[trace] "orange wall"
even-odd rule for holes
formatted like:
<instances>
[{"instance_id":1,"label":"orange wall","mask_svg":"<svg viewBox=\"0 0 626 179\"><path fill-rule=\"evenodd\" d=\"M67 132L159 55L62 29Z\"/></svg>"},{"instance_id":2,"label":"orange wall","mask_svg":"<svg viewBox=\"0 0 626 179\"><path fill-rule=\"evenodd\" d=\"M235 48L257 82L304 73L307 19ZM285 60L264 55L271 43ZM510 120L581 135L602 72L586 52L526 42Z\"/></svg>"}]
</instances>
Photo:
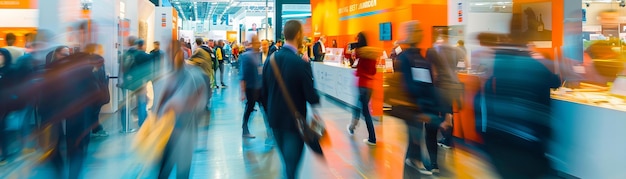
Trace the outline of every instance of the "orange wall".
<instances>
[{"instance_id":1,"label":"orange wall","mask_svg":"<svg viewBox=\"0 0 626 179\"><path fill-rule=\"evenodd\" d=\"M0 0L0 9L35 9L39 8L37 6L38 0Z\"/></svg>"},{"instance_id":2,"label":"orange wall","mask_svg":"<svg viewBox=\"0 0 626 179\"><path fill-rule=\"evenodd\" d=\"M328 40L328 46L333 40L337 40L339 47L344 47L350 42L354 41L356 34L362 31L366 32L368 43L373 46L381 47L388 51L392 48L393 42L402 38L401 31L402 23L411 20L418 20L423 24L425 39L431 39L431 26L447 26L447 0L407 0L395 1L377 0L377 6L373 7L346 13L339 14L339 8L363 2L365 0L348 0L344 1L328 0L311 0L312 14L313 30L317 38L321 35L326 35ZM391 22L392 26L392 41L379 41L379 23ZM352 15L381 10L384 12L373 15L345 20L340 20L340 18ZM419 46L423 48L431 47L430 40L426 40Z\"/></svg>"}]
</instances>

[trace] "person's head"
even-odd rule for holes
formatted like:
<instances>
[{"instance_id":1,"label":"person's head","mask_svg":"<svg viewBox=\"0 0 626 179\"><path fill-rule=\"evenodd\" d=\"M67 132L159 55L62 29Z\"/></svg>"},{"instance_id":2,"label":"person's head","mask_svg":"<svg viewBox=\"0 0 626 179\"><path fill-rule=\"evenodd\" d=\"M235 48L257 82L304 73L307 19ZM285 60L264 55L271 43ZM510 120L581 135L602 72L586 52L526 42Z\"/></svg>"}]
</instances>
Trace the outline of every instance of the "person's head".
<instances>
[{"instance_id":1,"label":"person's head","mask_svg":"<svg viewBox=\"0 0 626 179\"><path fill-rule=\"evenodd\" d=\"M423 30L419 21L415 20L411 21L409 21L404 24L404 31L405 39L399 42L401 44L405 44L410 46L411 47L416 47L422 42L423 36Z\"/></svg>"},{"instance_id":2,"label":"person's head","mask_svg":"<svg viewBox=\"0 0 626 179\"><path fill-rule=\"evenodd\" d=\"M283 41L282 40L278 40L276 43L277 48L278 47L282 47L283 43Z\"/></svg>"},{"instance_id":3,"label":"person's head","mask_svg":"<svg viewBox=\"0 0 626 179\"><path fill-rule=\"evenodd\" d=\"M129 36L127 39L128 46L135 46L135 42L137 39L137 37L133 36Z\"/></svg>"},{"instance_id":4,"label":"person's head","mask_svg":"<svg viewBox=\"0 0 626 179\"><path fill-rule=\"evenodd\" d=\"M153 42L154 49L155 49L159 50L160 48L160 42L158 41L154 41L156 42Z\"/></svg>"},{"instance_id":5,"label":"person's head","mask_svg":"<svg viewBox=\"0 0 626 179\"><path fill-rule=\"evenodd\" d=\"M438 38L442 40L447 42L449 39L449 30L448 28L445 28L438 30Z\"/></svg>"},{"instance_id":6,"label":"person's head","mask_svg":"<svg viewBox=\"0 0 626 179\"><path fill-rule=\"evenodd\" d=\"M215 41L211 39L209 40L208 41L208 46L212 48L215 47Z\"/></svg>"},{"instance_id":7,"label":"person's head","mask_svg":"<svg viewBox=\"0 0 626 179\"><path fill-rule=\"evenodd\" d=\"M355 47L357 48L364 47L368 45L367 42L365 32L361 32L357 34L356 41L357 39L356 45Z\"/></svg>"},{"instance_id":8,"label":"person's head","mask_svg":"<svg viewBox=\"0 0 626 179\"><path fill-rule=\"evenodd\" d=\"M321 36L320 39L320 40L322 43L326 43L326 37L325 36Z\"/></svg>"},{"instance_id":9,"label":"person's head","mask_svg":"<svg viewBox=\"0 0 626 179\"><path fill-rule=\"evenodd\" d=\"M250 48L255 51L259 51L260 47L260 43L258 35L254 34L248 34L246 38L245 45L246 43L246 48Z\"/></svg>"},{"instance_id":10,"label":"person's head","mask_svg":"<svg viewBox=\"0 0 626 179\"><path fill-rule=\"evenodd\" d=\"M145 41L141 39L139 39L135 41L135 44L138 50L145 50Z\"/></svg>"},{"instance_id":11,"label":"person's head","mask_svg":"<svg viewBox=\"0 0 626 179\"><path fill-rule=\"evenodd\" d=\"M0 68L8 67L12 62L11 56L9 51L3 48L0 48Z\"/></svg>"},{"instance_id":12,"label":"person's head","mask_svg":"<svg viewBox=\"0 0 626 179\"><path fill-rule=\"evenodd\" d=\"M457 44L459 47L464 47L465 43L463 40L459 40L458 39Z\"/></svg>"},{"instance_id":13,"label":"person's head","mask_svg":"<svg viewBox=\"0 0 626 179\"><path fill-rule=\"evenodd\" d=\"M337 40L334 39L332 42L332 46L335 47L337 47L338 43L337 45Z\"/></svg>"},{"instance_id":14,"label":"person's head","mask_svg":"<svg viewBox=\"0 0 626 179\"><path fill-rule=\"evenodd\" d=\"M195 42L197 46L202 46L204 42L205 41L201 38L197 38L196 37Z\"/></svg>"},{"instance_id":15,"label":"person's head","mask_svg":"<svg viewBox=\"0 0 626 179\"><path fill-rule=\"evenodd\" d=\"M48 57L46 57L47 61L50 62L65 58L66 57L70 56L70 48L67 46L60 46L56 48L52 51L52 55L51 55ZM89 44L87 47L88 48L90 48ZM94 48L95 50L95 47Z\"/></svg>"},{"instance_id":16,"label":"person's head","mask_svg":"<svg viewBox=\"0 0 626 179\"><path fill-rule=\"evenodd\" d=\"M296 46L297 47L298 47L302 46L302 42L304 37L303 34L303 27L300 21L296 20L290 20L285 23L284 28L283 34L284 34L286 42Z\"/></svg>"},{"instance_id":17,"label":"person's head","mask_svg":"<svg viewBox=\"0 0 626 179\"><path fill-rule=\"evenodd\" d=\"M222 40L218 40L217 46L218 45L220 47L224 47L224 41Z\"/></svg>"},{"instance_id":18,"label":"person's head","mask_svg":"<svg viewBox=\"0 0 626 179\"><path fill-rule=\"evenodd\" d=\"M6 33L5 41L6 39L7 46L14 46L14 45L16 41L16 36L12 33L8 33L7 35Z\"/></svg>"},{"instance_id":19,"label":"person's head","mask_svg":"<svg viewBox=\"0 0 626 179\"><path fill-rule=\"evenodd\" d=\"M261 51L265 53L269 52L269 41L267 40L263 40L262 42L261 40L261 46L260 44L261 48Z\"/></svg>"}]
</instances>

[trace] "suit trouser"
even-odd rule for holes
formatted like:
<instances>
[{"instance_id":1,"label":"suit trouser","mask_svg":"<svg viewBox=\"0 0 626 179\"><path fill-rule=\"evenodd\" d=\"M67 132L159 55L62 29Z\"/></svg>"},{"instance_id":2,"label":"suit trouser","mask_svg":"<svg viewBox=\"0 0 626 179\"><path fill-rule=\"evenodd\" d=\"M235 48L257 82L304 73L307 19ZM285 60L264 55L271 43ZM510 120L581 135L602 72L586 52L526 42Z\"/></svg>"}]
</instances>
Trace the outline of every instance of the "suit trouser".
<instances>
[{"instance_id":1,"label":"suit trouser","mask_svg":"<svg viewBox=\"0 0 626 179\"><path fill-rule=\"evenodd\" d=\"M285 167L285 174L287 179L294 179L298 177L298 170L303 153L304 147L304 142L301 137L299 133L294 131L288 131L278 130L274 129L273 132L275 139Z\"/></svg>"}]
</instances>

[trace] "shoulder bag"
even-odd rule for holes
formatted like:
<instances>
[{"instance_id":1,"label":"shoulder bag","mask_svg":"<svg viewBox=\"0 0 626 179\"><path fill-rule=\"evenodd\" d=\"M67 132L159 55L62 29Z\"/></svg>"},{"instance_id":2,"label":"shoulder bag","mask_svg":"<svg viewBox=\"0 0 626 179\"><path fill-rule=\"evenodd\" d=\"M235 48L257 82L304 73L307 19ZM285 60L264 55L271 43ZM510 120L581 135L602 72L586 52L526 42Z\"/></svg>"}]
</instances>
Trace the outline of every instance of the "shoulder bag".
<instances>
[{"instance_id":1,"label":"shoulder bag","mask_svg":"<svg viewBox=\"0 0 626 179\"><path fill-rule=\"evenodd\" d=\"M283 96L290 110L294 115L296 119L296 124L298 128L299 133L301 137L307 146L318 155L324 155L320 144L320 141L323 136L325 132L325 128L323 123L320 119L315 119L311 120L311 123L307 123L306 117L301 114L296 108L290 96L283 79L279 68L277 64L273 53L270 59L270 63L273 69L273 72L277 82L283 94Z\"/></svg>"}]
</instances>

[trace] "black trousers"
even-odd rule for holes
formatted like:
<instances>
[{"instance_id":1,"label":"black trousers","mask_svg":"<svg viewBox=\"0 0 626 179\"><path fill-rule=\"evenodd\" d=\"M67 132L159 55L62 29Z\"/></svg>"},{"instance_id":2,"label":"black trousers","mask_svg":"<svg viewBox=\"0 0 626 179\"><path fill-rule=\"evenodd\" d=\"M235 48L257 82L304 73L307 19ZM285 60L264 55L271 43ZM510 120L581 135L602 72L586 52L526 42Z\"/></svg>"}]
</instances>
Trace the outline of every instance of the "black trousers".
<instances>
[{"instance_id":1,"label":"black trousers","mask_svg":"<svg viewBox=\"0 0 626 179\"><path fill-rule=\"evenodd\" d=\"M220 74L220 79L221 85L225 85L224 80L224 60L217 60L219 61L219 65L218 67Z\"/></svg>"},{"instance_id":2,"label":"black trousers","mask_svg":"<svg viewBox=\"0 0 626 179\"><path fill-rule=\"evenodd\" d=\"M527 146L534 146L532 149L520 146L519 143L511 142L511 138L505 138L501 133L497 134L491 133L485 133L484 137L485 139L485 150L490 157L497 172L502 178L511 179L538 179L549 175L552 170L549 161L545 155L545 144L538 142Z\"/></svg>"},{"instance_id":3,"label":"black trousers","mask_svg":"<svg viewBox=\"0 0 626 179\"><path fill-rule=\"evenodd\" d=\"M430 167L426 167L427 169L438 168L438 161L437 163L438 157L438 153L437 136L439 129L439 123L426 123L424 124L425 136L425 144L428 151L429 156L430 160Z\"/></svg>"},{"instance_id":4,"label":"black trousers","mask_svg":"<svg viewBox=\"0 0 626 179\"><path fill-rule=\"evenodd\" d=\"M245 95L247 100L246 103L243 119L242 129L244 134L248 134L249 133L249 129L248 125L251 114L254 110L254 108L257 103L263 108L266 106L260 96L261 94L261 90L259 89L246 89ZM263 111L265 110L260 110Z\"/></svg>"},{"instance_id":5,"label":"black trousers","mask_svg":"<svg viewBox=\"0 0 626 179\"><path fill-rule=\"evenodd\" d=\"M423 126L418 123L407 123L408 139L408 144L407 149L406 158L419 161L423 161L422 155L421 153L421 149L420 142L421 144L420 138L421 140L422 127Z\"/></svg>"},{"instance_id":6,"label":"black trousers","mask_svg":"<svg viewBox=\"0 0 626 179\"><path fill-rule=\"evenodd\" d=\"M54 140L56 139L56 144L53 149L54 150L49 159L56 171L59 178L65 178L63 176L65 172L64 161L61 154L62 145L65 145L67 153L67 160L69 164L69 179L79 179L82 171L84 163L88 150L88 145L90 141L89 133L90 133L91 118L93 114L93 107L87 107L65 118L66 126L66 131L64 136L63 133L63 128L60 122L55 123L51 123L51 131L47 137ZM49 119L49 113L45 113L42 117L44 120ZM48 120L43 123L50 124ZM60 139L65 139L65 143Z\"/></svg>"}]
</instances>

